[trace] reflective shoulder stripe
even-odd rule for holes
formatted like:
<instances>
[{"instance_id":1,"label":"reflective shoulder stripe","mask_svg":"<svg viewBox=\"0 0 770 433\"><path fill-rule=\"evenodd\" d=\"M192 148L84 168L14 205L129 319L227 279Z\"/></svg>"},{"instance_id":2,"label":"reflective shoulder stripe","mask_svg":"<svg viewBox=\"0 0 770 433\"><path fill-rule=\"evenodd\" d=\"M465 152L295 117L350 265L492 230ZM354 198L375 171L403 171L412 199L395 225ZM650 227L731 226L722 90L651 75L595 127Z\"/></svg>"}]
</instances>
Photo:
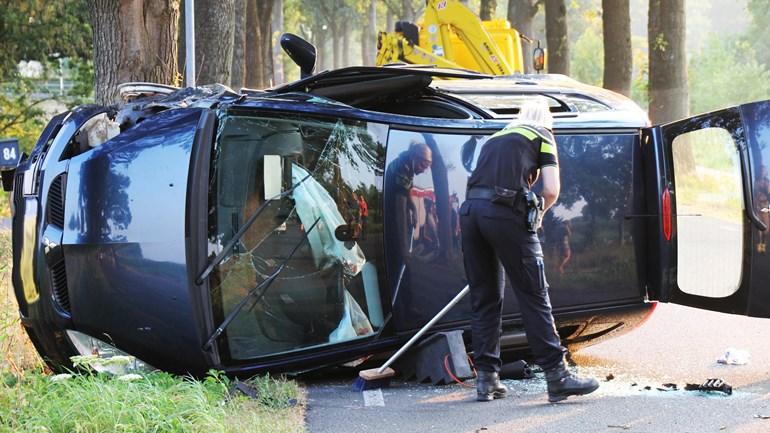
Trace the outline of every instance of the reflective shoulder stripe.
<instances>
[{"instance_id":1,"label":"reflective shoulder stripe","mask_svg":"<svg viewBox=\"0 0 770 433\"><path fill-rule=\"evenodd\" d=\"M498 137L514 133L517 133L525 137L530 140L534 140L536 138L541 138L541 143L540 152L556 155L557 153L556 148L548 137L536 129L525 125L517 125L517 126L499 131L491 136L490 138Z\"/></svg>"},{"instance_id":2,"label":"reflective shoulder stripe","mask_svg":"<svg viewBox=\"0 0 770 433\"><path fill-rule=\"evenodd\" d=\"M547 153L555 155L557 154L556 147L554 146L549 142L545 140L542 140L540 150L541 153Z\"/></svg>"},{"instance_id":3,"label":"reflective shoulder stripe","mask_svg":"<svg viewBox=\"0 0 770 433\"><path fill-rule=\"evenodd\" d=\"M541 143L540 152L543 153L547 153L555 155L557 154L556 148L552 142L549 137L541 133L537 129L530 127L526 125L522 125L521 128L526 128L537 135L541 139Z\"/></svg>"},{"instance_id":4,"label":"reflective shoulder stripe","mask_svg":"<svg viewBox=\"0 0 770 433\"><path fill-rule=\"evenodd\" d=\"M528 128L523 126L518 126L501 130L491 136L490 139L493 138L511 134L516 133L525 137L531 140L536 138L541 135Z\"/></svg>"}]
</instances>

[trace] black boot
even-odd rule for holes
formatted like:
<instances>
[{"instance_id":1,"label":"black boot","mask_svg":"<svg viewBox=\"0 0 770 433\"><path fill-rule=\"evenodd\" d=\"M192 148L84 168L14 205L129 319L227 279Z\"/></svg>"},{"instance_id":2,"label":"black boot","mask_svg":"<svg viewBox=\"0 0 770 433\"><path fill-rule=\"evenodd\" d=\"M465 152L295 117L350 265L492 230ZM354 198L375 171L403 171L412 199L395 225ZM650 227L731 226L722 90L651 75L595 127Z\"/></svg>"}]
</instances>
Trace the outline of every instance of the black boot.
<instances>
[{"instance_id":1,"label":"black boot","mask_svg":"<svg viewBox=\"0 0 770 433\"><path fill-rule=\"evenodd\" d=\"M576 376L568 371L564 362L562 361L554 367L545 371L548 389L548 396L549 402L557 402L565 399L569 396L576 395L583 395L588 394L596 390L599 386L598 380L591 378L584 378Z\"/></svg>"},{"instance_id":2,"label":"black boot","mask_svg":"<svg viewBox=\"0 0 770 433\"><path fill-rule=\"evenodd\" d=\"M498 372L479 371L477 373L476 383L477 393L477 401L491 401L495 399L505 398L508 390L499 380Z\"/></svg>"}]
</instances>

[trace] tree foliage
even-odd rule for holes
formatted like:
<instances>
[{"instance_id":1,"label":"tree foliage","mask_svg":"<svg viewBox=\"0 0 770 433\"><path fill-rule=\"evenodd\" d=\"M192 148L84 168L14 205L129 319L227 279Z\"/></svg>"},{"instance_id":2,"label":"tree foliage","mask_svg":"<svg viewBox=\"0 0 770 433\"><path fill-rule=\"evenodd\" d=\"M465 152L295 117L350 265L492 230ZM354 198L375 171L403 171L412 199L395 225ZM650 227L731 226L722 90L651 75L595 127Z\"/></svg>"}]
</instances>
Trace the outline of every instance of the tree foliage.
<instances>
[{"instance_id":1,"label":"tree foliage","mask_svg":"<svg viewBox=\"0 0 770 433\"><path fill-rule=\"evenodd\" d=\"M36 0L2 0L0 4L0 73L0 82L12 79L15 74L18 62L22 60L36 60L45 63L56 52L60 56L83 60L91 58L91 30L90 26L88 0L60 0L56 1Z\"/></svg>"},{"instance_id":2,"label":"tree foliage","mask_svg":"<svg viewBox=\"0 0 770 433\"><path fill-rule=\"evenodd\" d=\"M704 46L703 50L691 59L689 70L691 112L696 113L701 113L732 105L770 98L770 72L767 67L758 60L755 48L745 41L735 38L727 38L713 35Z\"/></svg>"}]
</instances>

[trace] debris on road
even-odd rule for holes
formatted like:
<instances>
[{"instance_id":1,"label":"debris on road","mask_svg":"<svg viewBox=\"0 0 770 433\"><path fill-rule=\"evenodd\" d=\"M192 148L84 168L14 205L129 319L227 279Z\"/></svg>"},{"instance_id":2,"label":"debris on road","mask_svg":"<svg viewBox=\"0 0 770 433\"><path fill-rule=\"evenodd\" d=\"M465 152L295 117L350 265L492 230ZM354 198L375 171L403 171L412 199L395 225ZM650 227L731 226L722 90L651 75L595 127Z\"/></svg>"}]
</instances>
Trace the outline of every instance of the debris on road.
<instances>
[{"instance_id":1,"label":"debris on road","mask_svg":"<svg viewBox=\"0 0 770 433\"><path fill-rule=\"evenodd\" d=\"M612 373L611 373L607 375L605 379L607 380L604 380L608 382L610 381L616 378L615 377Z\"/></svg>"},{"instance_id":2,"label":"debris on road","mask_svg":"<svg viewBox=\"0 0 770 433\"><path fill-rule=\"evenodd\" d=\"M750 353L748 351L739 349L732 348L728 348L725 352L721 357L717 359L717 363L729 365L744 365L748 363L750 357Z\"/></svg>"},{"instance_id":3,"label":"debris on road","mask_svg":"<svg viewBox=\"0 0 770 433\"><path fill-rule=\"evenodd\" d=\"M732 395L732 387L721 379L717 378L710 378L705 381L701 384L686 384L685 390L690 391L717 392L722 392L728 395Z\"/></svg>"},{"instance_id":4,"label":"debris on road","mask_svg":"<svg viewBox=\"0 0 770 433\"><path fill-rule=\"evenodd\" d=\"M674 383L664 383L663 385L662 383L662 388L660 387L655 388L659 391L665 392L672 391L677 391L678 389L678 385Z\"/></svg>"},{"instance_id":5,"label":"debris on road","mask_svg":"<svg viewBox=\"0 0 770 433\"><path fill-rule=\"evenodd\" d=\"M629 425L625 425L609 425L606 427L611 428L617 428L625 430L628 430L632 427Z\"/></svg>"},{"instance_id":6,"label":"debris on road","mask_svg":"<svg viewBox=\"0 0 770 433\"><path fill-rule=\"evenodd\" d=\"M753 416L755 417L753 418L762 419L770 419L770 415L761 415L757 414Z\"/></svg>"}]
</instances>

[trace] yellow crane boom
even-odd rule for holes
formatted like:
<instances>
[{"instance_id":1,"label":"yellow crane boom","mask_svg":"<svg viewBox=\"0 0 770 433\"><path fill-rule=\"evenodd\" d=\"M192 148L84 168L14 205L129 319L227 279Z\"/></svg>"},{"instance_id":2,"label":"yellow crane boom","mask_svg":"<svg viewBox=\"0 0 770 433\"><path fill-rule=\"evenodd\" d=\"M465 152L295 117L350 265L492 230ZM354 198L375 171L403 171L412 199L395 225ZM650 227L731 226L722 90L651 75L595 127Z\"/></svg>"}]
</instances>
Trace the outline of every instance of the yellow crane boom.
<instances>
[{"instance_id":1,"label":"yellow crane boom","mask_svg":"<svg viewBox=\"0 0 770 433\"><path fill-rule=\"evenodd\" d=\"M509 75L523 70L521 35L504 20L481 21L471 10L457 0L428 0L423 18L416 25L399 21L395 32L379 32L378 39L377 65L399 62L418 64L432 64L442 67L467 69L495 75Z\"/></svg>"}]
</instances>

